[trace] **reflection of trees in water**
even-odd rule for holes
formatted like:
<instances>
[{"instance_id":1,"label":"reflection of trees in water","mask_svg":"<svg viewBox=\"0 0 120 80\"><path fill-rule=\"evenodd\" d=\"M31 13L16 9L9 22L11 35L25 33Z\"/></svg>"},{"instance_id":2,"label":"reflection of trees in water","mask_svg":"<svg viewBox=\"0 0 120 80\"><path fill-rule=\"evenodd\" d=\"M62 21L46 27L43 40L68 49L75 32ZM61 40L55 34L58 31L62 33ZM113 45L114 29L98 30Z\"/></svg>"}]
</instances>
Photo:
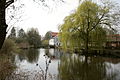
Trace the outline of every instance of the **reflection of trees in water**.
<instances>
[{"instance_id":1,"label":"reflection of trees in water","mask_svg":"<svg viewBox=\"0 0 120 80\"><path fill-rule=\"evenodd\" d=\"M59 49L46 49L45 52L46 56L47 55L52 59L60 59L61 55L62 55L62 51Z\"/></svg>"},{"instance_id":2,"label":"reflection of trees in water","mask_svg":"<svg viewBox=\"0 0 120 80\"><path fill-rule=\"evenodd\" d=\"M33 62L37 62L39 58L39 51L36 49L29 49L27 55L28 62L33 63Z\"/></svg>"},{"instance_id":3,"label":"reflection of trees in water","mask_svg":"<svg viewBox=\"0 0 120 80\"><path fill-rule=\"evenodd\" d=\"M20 61L25 60L26 60L31 63L37 62L39 58L39 50L37 49L29 49L27 50L22 50L18 56Z\"/></svg>"},{"instance_id":4,"label":"reflection of trees in water","mask_svg":"<svg viewBox=\"0 0 120 80\"><path fill-rule=\"evenodd\" d=\"M20 53L19 51L17 58L18 56L18 59L22 62L24 60L25 60L26 51L28 50L20 50Z\"/></svg>"},{"instance_id":5,"label":"reflection of trees in water","mask_svg":"<svg viewBox=\"0 0 120 80\"><path fill-rule=\"evenodd\" d=\"M67 56L64 56L61 58L61 62L60 62L58 70L59 70L59 74L60 80L115 80L115 74L113 74L112 71L110 75L107 75L107 71L106 68L108 67L102 59L98 57L99 58L91 57L84 57L84 59L83 57L79 57L71 55ZM82 58L83 58L82 60L81 58Z\"/></svg>"}]
</instances>

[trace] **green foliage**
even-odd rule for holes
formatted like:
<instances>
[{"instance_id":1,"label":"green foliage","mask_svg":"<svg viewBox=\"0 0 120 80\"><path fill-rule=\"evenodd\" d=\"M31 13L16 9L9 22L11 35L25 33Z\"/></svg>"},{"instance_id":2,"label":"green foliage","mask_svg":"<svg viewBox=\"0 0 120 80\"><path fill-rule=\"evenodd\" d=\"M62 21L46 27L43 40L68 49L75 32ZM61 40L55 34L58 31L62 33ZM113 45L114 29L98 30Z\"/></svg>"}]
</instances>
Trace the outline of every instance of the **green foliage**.
<instances>
[{"instance_id":1,"label":"green foliage","mask_svg":"<svg viewBox=\"0 0 120 80\"><path fill-rule=\"evenodd\" d=\"M44 40L50 40L51 36L50 37L51 33L50 35L51 31L48 31L45 35Z\"/></svg>"},{"instance_id":2,"label":"green foliage","mask_svg":"<svg viewBox=\"0 0 120 80\"><path fill-rule=\"evenodd\" d=\"M16 44L17 44L19 48L29 48L30 46L33 47L40 47L41 43L41 36L40 36L38 31L36 30L38 29L32 28L26 33L25 32L22 28L18 31L18 36L14 38L14 37L11 36L12 33L11 32L10 36L7 38L10 39L14 40ZM13 33L14 31L13 30L14 28L12 30Z\"/></svg>"},{"instance_id":3,"label":"green foliage","mask_svg":"<svg viewBox=\"0 0 120 80\"><path fill-rule=\"evenodd\" d=\"M43 46L48 46L49 44L49 40L43 40L42 43Z\"/></svg>"},{"instance_id":4,"label":"green foliage","mask_svg":"<svg viewBox=\"0 0 120 80\"><path fill-rule=\"evenodd\" d=\"M17 47L14 41L10 39L6 39L4 43L0 52L0 53L9 54L12 52L17 52Z\"/></svg>"},{"instance_id":5,"label":"green foliage","mask_svg":"<svg viewBox=\"0 0 120 80\"><path fill-rule=\"evenodd\" d=\"M102 48L104 43L106 40L106 30L105 32L104 28L100 27L96 27L96 29L90 32L90 34L89 39L90 37L89 42L91 45L91 47L98 48Z\"/></svg>"},{"instance_id":6,"label":"green foliage","mask_svg":"<svg viewBox=\"0 0 120 80\"><path fill-rule=\"evenodd\" d=\"M41 43L41 36L40 36L38 31L36 30L38 29L32 28L27 32L27 40L29 44L34 46L35 47L39 47Z\"/></svg>"},{"instance_id":7,"label":"green foliage","mask_svg":"<svg viewBox=\"0 0 120 80\"><path fill-rule=\"evenodd\" d=\"M23 38L18 37L16 40L16 42L17 44L25 42L27 42L26 38L27 37Z\"/></svg>"},{"instance_id":8,"label":"green foliage","mask_svg":"<svg viewBox=\"0 0 120 80\"><path fill-rule=\"evenodd\" d=\"M7 37L10 39L15 40L16 38L16 31L14 26L11 30L11 32L9 36Z\"/></svg>"},{"instance_id":9,"label":"green foliage","mask_svg":"<svg viewBox=\"0 0 120 80\"><path fill-rule=\"evenodd\" d=\"M103 5L98 5L98 4L88 0L86 0L82 2L75 12L68 16L64 19L64 24L61 25L59 31L60 29L60 33L59 36L61 40L63 48L69 48L69 46L72 50L73 49L77 47L78 48L83 48L87 49L91 47L102 47L104 42L105 42L106 38L106 29L103 27L105 27L109 29L113 29L113 24L117 24L117 22L112 21L115 20L115 21L119 20L119 17L115 18L117 17L110 17L114 15L119 15L118 13L114 11L112 14L111 11L113 8L109 3L109 2L103 4L101 3Z\"/></svg>"},{"instance_id":10,"label":"green foliage","mask_svg":"<svg viewBox=\"0 0 120 80\"><path fill-rule=\"evenodd\" d=\"M27 41L27 37L25 31L22 29L20 29L18 33L18 38L17 36L16 43L28 42Z\"/></svg>"},{"instance_id":11,"label":"green foliage","mask_svg":"<svg viewBox=\"0 0 120 80\"><path fill-rule=\"evenodd\" d=\"M26 37L25 31L22 29L20 29L18 33L18 37L22 38Z\"/></svg>"}]
</instances>

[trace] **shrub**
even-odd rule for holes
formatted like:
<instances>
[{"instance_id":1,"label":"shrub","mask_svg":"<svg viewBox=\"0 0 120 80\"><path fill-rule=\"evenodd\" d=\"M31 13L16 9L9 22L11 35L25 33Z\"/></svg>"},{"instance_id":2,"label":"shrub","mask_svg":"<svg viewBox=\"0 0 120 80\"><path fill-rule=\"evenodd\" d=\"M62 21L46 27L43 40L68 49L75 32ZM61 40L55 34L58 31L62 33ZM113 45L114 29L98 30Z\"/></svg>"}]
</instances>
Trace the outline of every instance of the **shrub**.
<instances>
[{"instance_id":1,"label":"shrub","mask_svg":"<svg viewBox=\"0 0 120 80\"><path fill-rule=\"evenodd\" d=\"M10 39L6 39L4 43L0 52L1 53L7 54L12 52L16 52L17 51L17 47L14 41Z\"/></svg>"},{"instance_id":2,"label":"shrub","mask_svg":"<svg viewBox=\"0 0 120 80\"><path fill-rule=\"evenodd\" d=\"M1 64L0 69L0 80L5 80L6 77L10 75L11 75L11 74L14 70L16 67L13 63L10 63L12 62L8 59L4 58L5 59L0 59L0 66Z\"/></svg>"}]
</instances>

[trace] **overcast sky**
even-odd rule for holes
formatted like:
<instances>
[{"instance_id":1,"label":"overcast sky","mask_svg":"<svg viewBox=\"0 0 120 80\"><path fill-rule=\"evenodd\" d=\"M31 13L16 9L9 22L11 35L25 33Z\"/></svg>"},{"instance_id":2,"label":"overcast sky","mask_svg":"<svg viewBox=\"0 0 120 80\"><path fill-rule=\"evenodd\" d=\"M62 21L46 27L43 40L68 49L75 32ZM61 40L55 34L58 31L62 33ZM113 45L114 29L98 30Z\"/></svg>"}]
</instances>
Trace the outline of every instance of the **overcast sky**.
<instances>
[{"instance_id":1,"label":"overcast sky","mask_svg":"<svg viewBox=\"0 0 120 80\"><path fill-rule=\"evenodd\" d=\"M19 11L15 12L15 15L16 13L18 18L21 16L23 16L19 19L18 20L17 24L16 22L15 24L16 20L13 20L9 23L9 19L7 19L7 24L8 22L9 24L9 28L11 25L12 24L14 24L14 27L18 28L16 29L22 28L26 31L30 28L32 27L37 28L38 28L40 35L46 35L44 34L48 31L51 31L58 32L58 25L62 23L64 18L72 12L78 7L78 4L79 0L64 0L67 2L63 3L59 2L59 3L52 2L52 0L45 0L48 1L46 4L39 3L39 4L31 2L33 1L31 0L21 0L20 2L16 2L15 5L19 6L20 5L19 3L25 4L24 5ZM113 0L116 1L120 3L120 0ZM98 1L100 0L96 0ZM47 7L46 5L47 3ZM42 6L43 5L45 6ZM9 12L8 13L9 15ZM19 17L18 15L19 14Z\"/></svg>"}]
</instances>

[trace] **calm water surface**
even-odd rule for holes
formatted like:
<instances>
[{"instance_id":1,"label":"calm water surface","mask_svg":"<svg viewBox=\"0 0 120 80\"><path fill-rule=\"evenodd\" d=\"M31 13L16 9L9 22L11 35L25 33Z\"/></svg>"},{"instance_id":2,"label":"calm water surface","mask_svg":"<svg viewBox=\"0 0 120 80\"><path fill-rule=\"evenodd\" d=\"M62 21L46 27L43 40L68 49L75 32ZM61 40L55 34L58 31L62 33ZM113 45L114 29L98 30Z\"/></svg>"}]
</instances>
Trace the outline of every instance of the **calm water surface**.
<instances>
[{"instance_id":1,"label":"calm water surface","mask_svg":"<svg viewBox=\"0 0 120 80\"><path fill-rule=\"evenodd\" d=\"M91 57L82 56L75 54L71 54L65 53L62 51L58 49L28 49L30 50L25 50L21 51L21 53L16 55L15 60L16 65L18 66L17 70L19 70L21 72L30 72L34 74L35 71L40 72L41 70L46 73L47 71L47 74L56 77L52 80L120 80L120 59L116 58L100 57L93 56ZM48 69L46 71L46 61L48 65ZM49 80L48 78L47 80Z\"/></svg>"}]
</instances>

